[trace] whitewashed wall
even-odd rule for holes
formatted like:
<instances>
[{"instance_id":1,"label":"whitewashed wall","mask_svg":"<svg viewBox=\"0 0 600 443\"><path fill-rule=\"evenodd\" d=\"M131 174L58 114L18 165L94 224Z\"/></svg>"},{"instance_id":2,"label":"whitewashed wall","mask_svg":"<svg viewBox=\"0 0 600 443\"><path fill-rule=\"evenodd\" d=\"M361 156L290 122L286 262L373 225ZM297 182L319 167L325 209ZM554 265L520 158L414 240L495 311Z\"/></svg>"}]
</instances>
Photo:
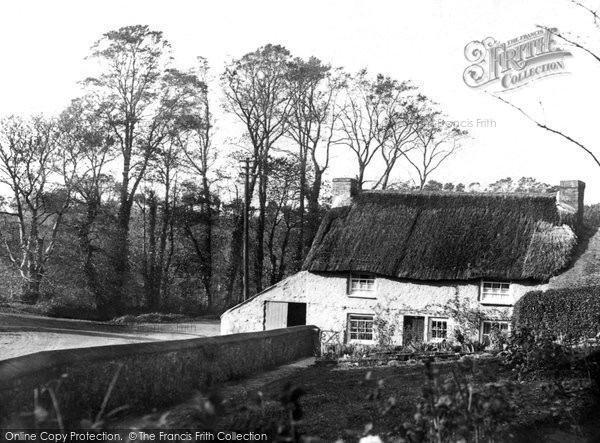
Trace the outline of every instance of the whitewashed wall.
<instances>
[{"instance_id":1,"label":"whitewashed wall","mask_svg":"<svg viewBox=\"0 0 600 443\"><path fill-rule=\"evenodd\" d=\"M325 331L345 331L348 314L380 314L385 307L399 316L398 332L402 330L402 315L416 315L432 317L446 317L440 308L457 295L477 303L480 287L479 282L462 282L437 284L408 282L377 277L372 298L357 297L347 294L347 276L318 274L302 271L290 277L239 305L225 312L221 317L221 334L229 334L264 330L264 316L265 302L272 301L307 303L306 323L310 325L314 325ZM546 285L511 283L511 290L515 301L530 290L546 289ZM490 310L490 317L497 313L497 309L483 307ZM447 327L452 328L452 318ZM395 341L400 343L400 333Z\"/></svg>"}]
</instances>

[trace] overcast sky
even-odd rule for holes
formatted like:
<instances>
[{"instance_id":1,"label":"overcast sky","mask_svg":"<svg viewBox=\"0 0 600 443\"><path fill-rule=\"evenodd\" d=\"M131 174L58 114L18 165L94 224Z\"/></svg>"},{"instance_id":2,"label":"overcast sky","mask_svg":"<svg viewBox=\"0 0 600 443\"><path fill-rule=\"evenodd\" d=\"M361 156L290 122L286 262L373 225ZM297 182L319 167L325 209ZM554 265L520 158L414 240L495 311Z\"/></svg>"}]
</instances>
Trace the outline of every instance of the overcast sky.
<instances>
[{"instance_id":1,"label":"overcast sky","mask_svg":"<svg viewBox=\"0 0 600 443\"><path fill-rule=\"evenodd\" d=\"M585 153L559 138L536 127L514 110L483 91L468 88L462 80L463 72L469 63L464 59L464 47L468 42L489 37L504 41L535 31L537 25L552 26L585 42L599 41L600 33L586 14L566 0L347 1L143 1L22 1L2 2L0 18L1 59L3 64L0 74L0 114L58 112L78 93L77 82L87 76L85 59L91 45L106 31L133 24L145 24L162 31L173 46L176 66L184 68L192 66L197 55L205 56L215 72L220 74L225 63L267 43L283 44L295 55L306 57L313 55L327 62L355 71L362 67L401 79L409 79L439 103L452 120L473 122L471 137L462 150L433 178L439 181L488 183L504 177L532 176L555 185L562 179L581 179L587 183L586 203L600 202L600 170ZM566 132L600 153L598 110L600 65L581 51L573 50L573 57L565 60L569 75L549 77L503 96L549 125ZM329 176L347 175L355 163L339 151ZM493 119L494 127L475 127L478 119ZM399 175L407 178L409 171L400 170Z\"/></svg>"}]
</instances>

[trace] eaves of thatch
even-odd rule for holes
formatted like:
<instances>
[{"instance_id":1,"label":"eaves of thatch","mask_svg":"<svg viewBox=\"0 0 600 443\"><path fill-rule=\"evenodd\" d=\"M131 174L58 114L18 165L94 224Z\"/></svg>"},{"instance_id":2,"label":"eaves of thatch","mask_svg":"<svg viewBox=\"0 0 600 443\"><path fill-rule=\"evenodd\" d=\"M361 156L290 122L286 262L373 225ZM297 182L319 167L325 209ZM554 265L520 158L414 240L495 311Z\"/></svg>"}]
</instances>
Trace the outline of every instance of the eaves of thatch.
<instances>
[{"instance_id":1,"label":"eaves of thatch","mask_svg":"<svg viewBox=\"0 0 600 443\"><path fill-rule=\"evenodd\" d=\"M330 210L323 220L302 269L317 272L362 271L391 277L421 280L466 280L482 278L509 280L547 280L568 266L576 241L576 236L569 226L562 224L554 195L365 192L355 197L351 205Z\"/></svg>"}]
</instances>

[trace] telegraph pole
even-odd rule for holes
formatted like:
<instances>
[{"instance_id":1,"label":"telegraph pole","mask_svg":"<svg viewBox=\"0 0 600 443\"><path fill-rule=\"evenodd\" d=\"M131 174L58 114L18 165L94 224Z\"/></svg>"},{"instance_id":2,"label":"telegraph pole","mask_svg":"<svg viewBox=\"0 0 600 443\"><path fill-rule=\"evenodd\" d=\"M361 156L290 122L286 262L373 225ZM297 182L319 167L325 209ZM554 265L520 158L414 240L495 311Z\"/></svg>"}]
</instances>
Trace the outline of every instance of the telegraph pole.
<instances>
[{"instance_id":1,"label":"telegraph pole","mask_svg":"<svg viewBox=\"0 0 600 443\"><path fill-rule=\"evenodd\" d=\"M249 297L249 220L250 200L249 191L250 161L247 157L244 161L244 174L245 178L244 187L244 203L243 226L243 300L247 300Z\"/></svg>"}]
</instances>

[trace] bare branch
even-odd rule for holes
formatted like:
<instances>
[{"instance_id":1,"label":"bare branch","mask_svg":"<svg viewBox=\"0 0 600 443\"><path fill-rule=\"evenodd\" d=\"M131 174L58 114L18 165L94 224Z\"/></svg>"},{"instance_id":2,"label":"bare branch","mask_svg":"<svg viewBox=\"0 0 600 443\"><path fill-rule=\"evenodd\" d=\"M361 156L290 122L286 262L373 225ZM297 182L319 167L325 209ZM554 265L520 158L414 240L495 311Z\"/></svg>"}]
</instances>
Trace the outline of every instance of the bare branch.
<instances>
[{"instance_id":1,"label":"bare branch","mask_svg":"<svg viewBox=\"0 0 600 443\"><path fill-rule=\"evenodd\" d=\"M514 108L529 120L535 124L539 127L557 135L561 137L574 144L583 150L589 155L590 155L596 164L600 167L600 161L596 155L593 152L580 142L558 130L550 127L538 121L525 112L523 109L508 101L498 96L492 95L497 99Z\"/></svg>"}]
</instances>

